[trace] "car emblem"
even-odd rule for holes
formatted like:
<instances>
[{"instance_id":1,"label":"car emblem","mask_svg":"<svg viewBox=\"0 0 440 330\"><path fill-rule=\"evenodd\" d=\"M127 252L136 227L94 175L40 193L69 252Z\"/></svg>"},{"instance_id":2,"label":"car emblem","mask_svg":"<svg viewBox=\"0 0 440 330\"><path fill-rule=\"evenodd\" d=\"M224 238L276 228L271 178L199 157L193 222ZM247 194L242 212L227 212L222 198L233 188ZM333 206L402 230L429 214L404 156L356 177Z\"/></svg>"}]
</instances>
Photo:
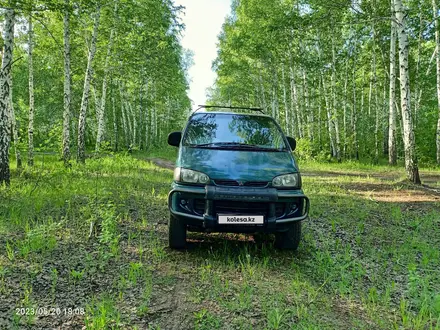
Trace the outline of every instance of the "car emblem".
<instances>
[{"instance_id":1,"label":"car emblem","mask_svg":"<svg viewBox=\"0 0 440 330\"><path fill-rule=\"evenodd\" d=\"M238 181L239 186L244 186L244 182L242 181Z\"/></svg>"}]
</instances>

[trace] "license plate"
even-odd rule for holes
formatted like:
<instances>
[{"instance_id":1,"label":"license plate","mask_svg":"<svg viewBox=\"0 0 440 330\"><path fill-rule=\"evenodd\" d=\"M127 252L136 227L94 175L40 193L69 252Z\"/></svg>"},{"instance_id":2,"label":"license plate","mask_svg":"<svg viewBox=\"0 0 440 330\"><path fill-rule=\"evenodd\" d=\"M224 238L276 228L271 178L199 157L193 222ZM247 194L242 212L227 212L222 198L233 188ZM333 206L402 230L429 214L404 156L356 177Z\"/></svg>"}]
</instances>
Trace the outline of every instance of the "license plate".
<instances>
[{"instance_id":1,"label":"license plate","mask_svg":"<svg viewBox=\"0 0 440 330\"><path fill-rule=\"evenodd\" d=\"M251 224L249 225L256 224L264 224L264 216L262 215L222 215L218 214L218 220L219 224Z\"/></svg>"}]
</instances>

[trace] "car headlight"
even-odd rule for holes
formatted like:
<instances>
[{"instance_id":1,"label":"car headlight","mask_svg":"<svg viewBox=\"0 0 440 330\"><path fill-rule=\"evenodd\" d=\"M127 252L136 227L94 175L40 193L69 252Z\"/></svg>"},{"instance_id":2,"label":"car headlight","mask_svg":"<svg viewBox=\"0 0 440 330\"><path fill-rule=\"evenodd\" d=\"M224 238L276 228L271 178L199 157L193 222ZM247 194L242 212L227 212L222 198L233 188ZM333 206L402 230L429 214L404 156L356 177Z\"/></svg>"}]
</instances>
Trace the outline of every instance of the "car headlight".
<instances>
[{"instance_id":1,"label":"car headlight","mask_svg":"<svg viewBox=\"0 0 440 330\"><path fill-rule=\"evenodd\" d=\"M300 183L300 178L299 173L292 173L294 174L290 174L282 175L278 176L273 179L272 184L275 187L299 187Z\"/></svg>"},{"instance_id":2,"label":"car headlight","mask_svg":"<svg viewBox=\"0 0 440 330\"><path fill-rule=\"evenodd\" d=\"M174 171L174 179L176 182L197 183L205 184L209 182L209 177L205 174L204 173L188 169L177 167Z\"/></svg>"}]
</instances>

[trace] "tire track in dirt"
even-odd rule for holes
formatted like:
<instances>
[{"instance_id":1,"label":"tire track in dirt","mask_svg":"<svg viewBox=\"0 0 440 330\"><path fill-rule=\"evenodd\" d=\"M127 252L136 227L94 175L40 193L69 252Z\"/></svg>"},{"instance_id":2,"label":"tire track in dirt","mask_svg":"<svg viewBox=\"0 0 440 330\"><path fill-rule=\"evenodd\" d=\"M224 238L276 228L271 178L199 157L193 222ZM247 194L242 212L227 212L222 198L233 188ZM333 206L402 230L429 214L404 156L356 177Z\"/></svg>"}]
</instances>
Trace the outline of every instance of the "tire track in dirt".
<instances>
[{"instance_id":1,"label":"tire track in dirt","mask_svg":"<svg viewBox=\"0 0 440 330\"><path fill-rule=\"evenodd\" d=\"M165 168L167 169L174 170L175 166L174 162L168 160L157 158L147 158L146 160L153 163L155 165L159 167Z\"/></svg>"}]
</instances>

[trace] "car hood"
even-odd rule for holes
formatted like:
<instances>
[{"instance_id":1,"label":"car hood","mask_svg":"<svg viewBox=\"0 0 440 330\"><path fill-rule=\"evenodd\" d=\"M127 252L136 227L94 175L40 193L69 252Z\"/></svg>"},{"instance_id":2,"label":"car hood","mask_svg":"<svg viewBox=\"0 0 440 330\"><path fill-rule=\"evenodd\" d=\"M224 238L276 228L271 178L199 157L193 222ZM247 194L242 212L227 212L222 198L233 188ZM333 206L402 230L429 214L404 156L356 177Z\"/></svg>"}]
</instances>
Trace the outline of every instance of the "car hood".
<instances>
[{"instance_id":1,"label":"car hood","mask_svg":"<svg viewBox=\"0 0 440 330\"><path fill-rule=\"evenodd\" d=\"M298 168L292 155L288 152L264 152L236 150L209 149L185 147L180 148L177 166L202 172L208 175L212 179L224 179L250 181L271 181L275 176L288 173L298 172Z\"/></svg>"}]
</instances>

